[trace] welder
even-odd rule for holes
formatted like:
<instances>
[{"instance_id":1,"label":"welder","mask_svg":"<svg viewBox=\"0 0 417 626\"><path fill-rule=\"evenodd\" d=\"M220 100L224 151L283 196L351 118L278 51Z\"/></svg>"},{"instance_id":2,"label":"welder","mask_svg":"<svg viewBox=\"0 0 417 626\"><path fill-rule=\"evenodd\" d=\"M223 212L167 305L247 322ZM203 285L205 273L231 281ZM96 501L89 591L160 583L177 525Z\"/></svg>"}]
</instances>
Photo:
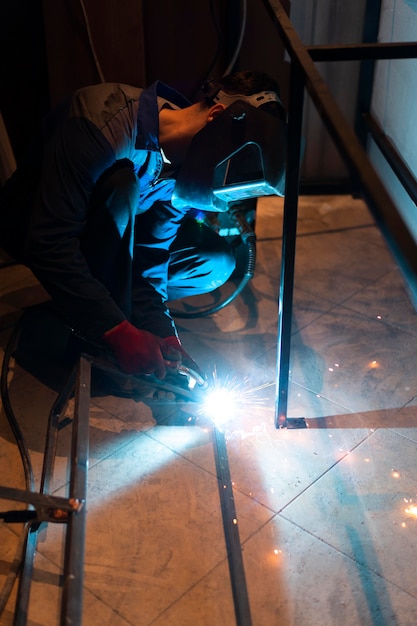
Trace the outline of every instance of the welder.
<instances>
[{"instance_id":1,"label":"welder","mask_svg":"<svg viewBox=\"0 0 417 626\"><path fill-rule=\"evenodd\" d=\"M128 374L151 374L164 379L167 366L182 363L202 374L197 364L183 348L167 304L170 300L212 291L228 280L234 270L235 260L229 244L210 228L194 218L194 207L183 200L171 202L177 178L194 137L205 130L237 100L256 94L280 108L279 85L266 74L244 71L223 77L207 88L201 99L194 103L159 81L144 89L121 84L105 83L80 89L46 116L31 148L1 192L0 209L0 243L13 258L29 267L73 329L88 341L110 351L122 371ZM259 105L248 98L249 107Z\"/></svg>"}]
</instances>

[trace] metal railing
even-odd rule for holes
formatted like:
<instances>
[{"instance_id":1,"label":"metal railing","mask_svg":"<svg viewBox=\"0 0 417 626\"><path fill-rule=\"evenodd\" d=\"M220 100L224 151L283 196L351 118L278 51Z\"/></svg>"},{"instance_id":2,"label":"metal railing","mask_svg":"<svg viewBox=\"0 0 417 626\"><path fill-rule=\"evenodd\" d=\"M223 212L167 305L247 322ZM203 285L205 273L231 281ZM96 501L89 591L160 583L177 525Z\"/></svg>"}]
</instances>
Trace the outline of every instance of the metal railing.
<instances>
[{"instance_id":1,"label":"metal railing","mask_svg":"<svg viewBox=\"0 0 417 626\"><path fill-rule=\"evenodd\" d=\"M417 244L410 232L399 210L388 193L354 130L343 115L316 66L315 62L417 58L417 42L386 43L319 46L304 46L279 0L262 0L277 30L291 61L289 96L287 169L283 230L278 322L277 381L275 427L285 427L294 424L287 417L291 331L299 186L301 141L304 95L307 91L347 168L352 181L352 188L363 197L400 268L408 285L415 307L417 302ZM363 112L368 114L366 120L369 129L385 148L384 154L395 171L403 173L402 180L408 182L407 191L413 190L415 183L412 173L405 171L401 160L372 122L368 112ZM297 418L295 425L301 425Z\"/></svg>"}]
</instances>

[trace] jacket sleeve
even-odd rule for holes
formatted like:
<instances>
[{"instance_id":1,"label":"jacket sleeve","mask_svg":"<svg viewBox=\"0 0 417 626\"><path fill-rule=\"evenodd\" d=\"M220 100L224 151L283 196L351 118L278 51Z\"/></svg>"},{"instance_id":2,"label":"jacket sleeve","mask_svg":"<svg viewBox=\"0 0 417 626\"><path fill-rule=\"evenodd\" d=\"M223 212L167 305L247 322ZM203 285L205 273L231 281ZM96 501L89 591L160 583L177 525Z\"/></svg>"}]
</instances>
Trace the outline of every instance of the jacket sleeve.
<instances>
[{"instance_id":1,"label":"jacket sleeve","mask_svg":"<svg viewBox=\"0 0 417 626\"><path fill-rule=\"evenodd\" d=\"M135 227L135 239L133 269L133 321L136 325L162 337L172 336L176 334L175 324L165 303L167 299L168 270L170 255L170 248L176 237L184 217L189 212L188 208L175 209L168 201L156 200L148 210L137 216Z\"/></svg>"},{"instance_id":2,"label":"jacket sleeve","mask_svg":"<svg viewBox=\"0 0 417 626\"><path fill-rule=\"evenodd\" d=\"M93 277L81 250L81 243L92 191L100 174L113 164L115 159L114 152L109 143L90 121L80 118L69 118L49 140L44 149L41 178L25 246L25 261L60 309L76 329L90 339L98 338L107 330L126 318L103 284Z\"/></svg>"}]
</instances>

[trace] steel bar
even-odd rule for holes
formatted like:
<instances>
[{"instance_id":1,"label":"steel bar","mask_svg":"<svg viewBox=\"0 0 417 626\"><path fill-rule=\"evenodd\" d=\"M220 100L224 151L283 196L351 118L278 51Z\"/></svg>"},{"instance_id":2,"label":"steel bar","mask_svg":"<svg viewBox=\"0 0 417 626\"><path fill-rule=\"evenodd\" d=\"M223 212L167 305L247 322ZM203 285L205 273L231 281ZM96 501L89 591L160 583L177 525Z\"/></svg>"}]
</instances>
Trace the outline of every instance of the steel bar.
<instances>
[{"instance_id":1,"label":"steel bar","mask_svg":"<svg viewBox=\"0 0 417 626\"><path fill-rule=\"evenodd\" d=\"M217 428L213 426L213 445L217 474L219 493L222 511L224 532L228 556L230 576L234 603L236 622L237 626L252 626L252 622L241 547L238 525L238 519L236 513L226 443L224 433Z\"/></svg>"},{"instance_id":2,"label":"steel bar","mask_svg":"<svg viewBox=\"0 0 417 626\"><path fill-rule=\"evenodd\" d=\"M69 500L68 498L33 492L21 489L0 486L0 498L7 500L16 501L32 505L36 508L38 507L45 510L48 509L52 510L57 509L68 512L74 512L76 508Z\"/></svg>"},{"instance_id":3,"label":"steel bar","mask_svg":"<svg viewBox=\"0 0 417 626\"><path fill-rule=\"evenodd\" d=\"M66 537L64 579L61 612L61 626L81 626L82 620L85 538L86 522L86 506L80 512L69 516ZM87 494L87 478L89 454L89 414L91 371L91 362L82 354L79 363L75 393L75 403L72 436L71 463L70 498L85 501Z\"/></svg>"},{"instance_id":4,"label":"steel bar","mask_svg":"<svg viewBox=\"0 0 417 626\"><path fill-rule=\"evenodd\" d=\"M320 45L306 46L306 50L314 62L352 61L373 60L378 60L409 59L417 57L417 42L411 41L410 42L388 43L372 43L350 44Z\"/></svg>"},{"instance_id":5,"label":"steel bar","mask_svg":"<svg viewBox=\"0 0 417 626\"><path fill-rule=\"evenodd\" d=\"M13 626L26 626L27 622L30 597L31 586L33 575L34 559L35 559L37 540L37 533L33 531L29 527L29 530L25 546L24 557L21 568L18 585Z\"/></svg>"},{"instance_id":6,"label":"steel bar","mask_svg":"<svg viewBox=\"0 0 417 626\"><path fill-rule=\"evenodd\" d=\"M276 370L277 374L275 425L278 429L287 426L287 412L292 318L293 295L294 283L297 223L301 150L301 137L304 93L304 87L298 64L294 62L291 66L289 98L288 132L286 182L282 239L282 249L278 317L278 337Z\"/></svg>"},{"instance_id":7,"label":"steel bar","mask_svg":"<svg viewBox=\"0 0 417 626\"><path fill-rule=\"evenodd\" d=\"M355 117L354 128L362 146L366 148L367 140L367 132L363 121L362 114L365 111L369 111L371 106L376 62L374 58L360 61L360 71L358 80ZM374 44L377 42L380 23L381 8L382 0L366 0L362 39L365 44Z\"/></svg>"},{"instance_id":8,"label":"steel bar","mask_svg":"<svg viewBox=\"0 0 417 626\"><path fill-rule=\"evenodd\" d=\"M65 407L74 388L76 376L76 368L74 368L70 374L64 386L60 392L51 409L48 420L48 425L47 429L41 480L40 489L41 493L47 493L49 490L56 453L57 442L60 425L59 419Z\"/></svg>"},{"instance_id":9,"label":"steel bar","mask_svg":"<svg viewBox=\"0 0 417 626\"><path fill-rule=\"evenodd\" d=\"M363 118L370 135L382 153L384 157L397 177L408 194L415 204L417 204L417 180L402 158L394 144L384 132L382 128L374 117L370 114L364 114Z\"/></svg>"}]
</instances>

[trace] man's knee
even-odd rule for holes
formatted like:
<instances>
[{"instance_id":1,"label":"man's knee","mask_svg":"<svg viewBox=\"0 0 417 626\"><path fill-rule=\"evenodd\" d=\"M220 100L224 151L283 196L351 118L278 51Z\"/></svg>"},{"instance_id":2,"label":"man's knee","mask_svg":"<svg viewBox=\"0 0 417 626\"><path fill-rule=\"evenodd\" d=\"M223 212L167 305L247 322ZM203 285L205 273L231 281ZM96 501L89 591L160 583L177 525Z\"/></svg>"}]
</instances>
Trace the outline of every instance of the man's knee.
<instances>
[{"instance_id":1,"label":"man's knee","mask_svg":"<svg viewBox=\"0 0 417 626\"><path fill-rule=\"evenodd\" d=\"M221 237L210 228L194 222L184 224L176 241L171 251L171 258L169 268L168 295L170 300L191 295L203 294L214 290L224 284L231 277L236 265L235 257L231 247L225 239Z\"/></svg>"}]
</instances>

